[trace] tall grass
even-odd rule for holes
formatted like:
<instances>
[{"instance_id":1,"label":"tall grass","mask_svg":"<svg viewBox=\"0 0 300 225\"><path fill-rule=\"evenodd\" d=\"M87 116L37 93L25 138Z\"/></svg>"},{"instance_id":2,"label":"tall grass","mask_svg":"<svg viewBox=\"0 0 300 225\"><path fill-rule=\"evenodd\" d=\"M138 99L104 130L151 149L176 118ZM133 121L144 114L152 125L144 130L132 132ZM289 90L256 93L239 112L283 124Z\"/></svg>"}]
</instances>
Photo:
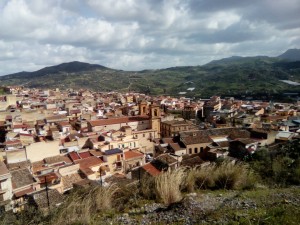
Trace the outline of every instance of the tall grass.
<instances>
[{"instance_id":1,"label":"tall grass","mask_svg":"<svg viewBox=\"0 0 300 225\"><path fill-rule=\"evenodd\" d=\"M156 186L155 177L145 176L143 176L142 180L141 178L140 188L142 197L146 198L147 199L156 199L156 191L155 184Z\"/></svg>"},{"instance_id":2,"label":"tall grass","mask_svg":"<svg viewBox=\"0 0 300 225\"><path fill-rule=\"evenodd\" d=\"M253 173L246 164L239 163L235 164L225 161L219 165L213 164L203 167L192 168L186 172L186 176L184 184L185 188L189 193L197 189L242 189L249 188L253 187L257 180Z\"/></svg>"},{"instance_id":3,"label":"tall grass","mask_svg":"<svg viewBox=\"0 0 300 225\"><path fill-rule=\"evenodd\" d=\"M235 164L234 164L230 162L224 162L214 170L214 174L215 186L218 189L241 189L246 186L249 172L249 169L247 165L241 163Z\"/></svg>"},{"instance_id":4,"label":"tall grass","mask_svg":"<svg viewBox=\"0 0 300 225\"><path fill-rule=\"evenodd\" d=\"M177 169L179 170L169 171L163 173L155 178L155 188L157 196L158 199L162 202L167 205L180 201L182 198L181 190L180 190L182 183L184 179L184 171L181 169Z\"/></svg>"},{"instance_id":5,"label":"tall grass","mask_svg":"<svg viewBox=\"0 0 300 225\"><path fill-rule=\"evenodd\" d=\"M56 225L65 224L71 224L75 223L86 224L90 224L91 220L95 214L111 210L112 206L112 200L113 196L117 190L115 184L107 187L102 187L98 186L87 190L82 191L82 190L70 195L69 199L60 207L58 208L57 213L53 218L52 224L58 224Z\"/></svg>"},{"instance_id":6,"label":"tall grass","mask_svg":"<svg viewBox=\"0 0 300 225\"><path fill-rule=\"evenodd\" d=\"M215 169L215 166L213 165L207 165L209 166L202 167L198 167L190 168L186 170L186 175L184 183L184 186L187 192L193 192L197 189L207 189L212 187L216 184L214 182L214 178L212 175Z\"/></svg>"}]
</instances>

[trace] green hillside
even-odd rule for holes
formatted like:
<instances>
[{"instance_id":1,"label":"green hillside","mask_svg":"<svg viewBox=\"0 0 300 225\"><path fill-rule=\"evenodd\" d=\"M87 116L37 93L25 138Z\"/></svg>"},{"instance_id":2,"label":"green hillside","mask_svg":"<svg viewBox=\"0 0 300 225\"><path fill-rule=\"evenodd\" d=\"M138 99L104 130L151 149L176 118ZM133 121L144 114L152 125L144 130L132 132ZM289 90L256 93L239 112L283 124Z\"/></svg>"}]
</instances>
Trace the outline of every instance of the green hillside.
<instances>
[{"instance_id":1,"label":"green hillside","mask_svg":"<svg viewBox=\"0 0 300 225\"><path fill-rule=\"evenodd\" d=\"M133 91L145 93L153 95L164 94L178 96L181 91L181 95L189 97L200 97L205 98L215 94L226 96L247 95L274 95L286 92L300 92L300 86L287 84L279 80L290 80L296 82L300 82L300 61L292 62L280 59L275 57L258 56L256 57L232 57L214 61L202 66L174 67L165 69L155 70L147 70L135 72L110 69L99 65L93 65L86 63L74 62L61 64L57 66L47 67L35 72L22 72L0 77L0 81L2 85L22 85L33 88L59 88L63 89L70 88L88 88L97 91Z\"/></svg>"}]
</instances>

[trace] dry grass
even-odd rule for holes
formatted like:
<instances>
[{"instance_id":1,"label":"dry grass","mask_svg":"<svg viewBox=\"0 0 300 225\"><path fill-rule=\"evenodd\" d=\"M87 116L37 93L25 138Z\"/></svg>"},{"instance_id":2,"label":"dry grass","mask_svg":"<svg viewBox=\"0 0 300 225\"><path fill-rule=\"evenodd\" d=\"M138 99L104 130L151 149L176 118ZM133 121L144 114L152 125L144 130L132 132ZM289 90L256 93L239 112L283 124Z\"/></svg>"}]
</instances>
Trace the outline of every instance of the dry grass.
<instances>
[{"instance_id":1,"label":"dry grass","mask_svg":"<svg viewBox=\"0 0 300 225\"><path fill-rule=\"evenodd\" d=\"M253 187L257 180L253 173L252 173L247 165L242 163L234 164L226 161L219 165L214 164L204 167L200 167L189 169L186 173L186 177L184 183L185 188L188 192L192 192L198 189L240 189L249 188Z\"/></svg>"},{"instance_id":2,"label":"dry grass","mask_svg":"<svg viewBox=\"0 0 300 225\"><path fill-rule=\"evenodd\" d=\"M112 200L113 196L117 190L115 184L107 187L94 187L88 190L82 191L75 193L69 197L69 201L66 201L59 209L57 214L54 218L53 224L59 225L62 224L71 224L76 223L85 224L89 224L94 215L97 213L103 212L111 210L112 206Z\"/></svg>"},{"instance_id":3,"label":"dry grass","mask_svg":"<svg viewBox=\"0 0 300 225\"><path fill-rule=\"evenodd\" d=\"M147 199L154 199L156 198L155 187L155 178L153 177L147 176L143 176L142 180L141 178L141 184L140 182L141 187L140 188L142 197L146 198Z\"/></svg>"},{"instance_id":4,"label":"dry grass","mask_svg":"<svg viewBox=\"0 0 300 225\"><path fill-rule=\"evenodd\" d=\"M182 198L181 190L180 190L182 183L183 182L185 173L182 169L172 171L168 171L162 174L155 178L155 188L158 199L167 205L180 201Z\"/></svg>"},{"instance_id":5,"label":"dry grass","mask_svg":"<svg viewBox=\"0 0 300 225\"><path fill-rule=\"evenodd\" d=\"M230 162L224 162L214 170L214 175L215 184L216 188L225 189L240 189L244 188L247 182L249 171L249 169L247 165L239 163L238 164L234 164Z\"/></svg>"}]
</instances>

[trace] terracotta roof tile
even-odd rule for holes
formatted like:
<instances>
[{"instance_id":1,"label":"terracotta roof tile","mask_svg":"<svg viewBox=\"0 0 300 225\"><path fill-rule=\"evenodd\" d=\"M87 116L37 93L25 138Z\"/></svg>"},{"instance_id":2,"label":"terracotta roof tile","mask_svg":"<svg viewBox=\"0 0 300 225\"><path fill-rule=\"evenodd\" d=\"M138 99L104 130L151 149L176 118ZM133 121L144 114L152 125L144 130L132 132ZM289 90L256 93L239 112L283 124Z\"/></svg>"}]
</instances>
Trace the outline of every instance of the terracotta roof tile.
<instances>
[{"instance_id":1,"label":"terracotta roof tile","mask_svg":"<svg viewBox=\"0 0 300 225\"><path fill-rule=\"evenodd\" d=\"M148 173L152 176L157 176L162 172L160 171L150 163L147 164L142 167L147 173Z\"/></svg>"},{"instance_id":2,"label":"terracotta roof tile","mask_svg":"<svg viewBox=\"0 0 300 225\"><path fill-rule=\"evenodd\" d=\"M28 188L24 190L17 192L14 193L15 197L17 197L18 198L30 193L31 193L35 191L33 187L29 187L31 188Z\"/></svg>"},{"instance_id":3,"label":"terracotta roof tile","mask_svg":"<svg viewBox=\"0 0 300 225\"><path fill-rule=\"evenodd\" d=\"M87 158L92 156L91 155L89 151L85 151L87 152L82 152L78 153L81 159Z\"/></svg>"},{"instance_id":4,"label":"terracotta roof tile","mask_svg":"<svg viewBox=\"0 0 300 225\"><path fill-rule=\"evenodd\" d=\"M80 169L90 168L91 167L100 165L104 162L102 160L94 156L91 156L91 157L83 159L77 160L75 163L80 165Z\"/></svg>"},{"instance_id":5,"label":"terracotta roof tile","mask_svg":"<svg viewBox=\"0 0 300 225\"><path fill-rule=\"evenodd\" d=\"M78 152L71 152L70 151L69 156L72 160L73 161L79 160L80 158L78 154L76 153Z\"/></svg>"},{"instance_id":6,"label":"terracotta roof tile","mask_svg":"<svg viewBox=\"0 0 300 225\"><path fill-rule=\"evenodd\" d=\"M141 158L145 155L137 151L130 150L123 153L124 157L125 160L129 160L135 158Z\"/></svg>"}]
</instances>

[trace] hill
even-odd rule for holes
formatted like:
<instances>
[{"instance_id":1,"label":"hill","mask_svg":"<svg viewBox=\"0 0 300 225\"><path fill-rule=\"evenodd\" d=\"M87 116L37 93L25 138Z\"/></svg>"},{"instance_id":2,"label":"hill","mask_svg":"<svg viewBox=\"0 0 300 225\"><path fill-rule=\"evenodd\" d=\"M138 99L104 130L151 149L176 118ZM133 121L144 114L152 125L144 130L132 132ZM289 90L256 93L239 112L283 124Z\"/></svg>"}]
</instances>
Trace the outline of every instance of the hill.
<instances>
[{"instance_id":1,"label":"hill","mask_svg":"<svg viewBox=\"0 0 300 225\"><path fill-rule=\"evenodd\" d=\"M278 58L290 61L300 61L300 49L290 49L288 50L282 54L278 56Z\"/></svg>"},{"instance_id":2,"label":"hill","mask_svg":"<svg viewBox=\"0 0 300 225\"><path fill-rule=\"evenodd\" d=\"M154 95L162 94L191 97L198 97L205 98L215 94L225 96L256 96L279 95L285 92L300 92L300 86L295 86L284 83L280 80L290 80L296 82L300 82L300 61L292 62L284 60L278 57L256 56L258 57L241 57L236 56L219 60L215 60L203 66L186 66L155 70L145 70L136 72L116 70L99 65L77 62L64 63L56 66L48 67L42 69L34 72L21 72L0 77L0 81L2 85L22 85L26 87L37 88L55 88L57 87L62 89L71 88L75 89L86 88L98 91L132 91L141 92Z\"/></svg>"}]
</instances>

